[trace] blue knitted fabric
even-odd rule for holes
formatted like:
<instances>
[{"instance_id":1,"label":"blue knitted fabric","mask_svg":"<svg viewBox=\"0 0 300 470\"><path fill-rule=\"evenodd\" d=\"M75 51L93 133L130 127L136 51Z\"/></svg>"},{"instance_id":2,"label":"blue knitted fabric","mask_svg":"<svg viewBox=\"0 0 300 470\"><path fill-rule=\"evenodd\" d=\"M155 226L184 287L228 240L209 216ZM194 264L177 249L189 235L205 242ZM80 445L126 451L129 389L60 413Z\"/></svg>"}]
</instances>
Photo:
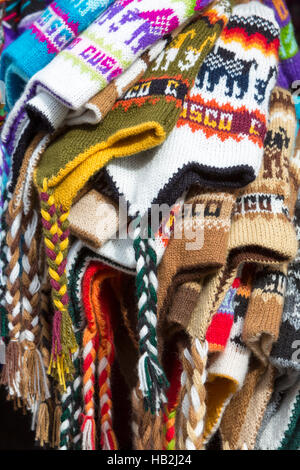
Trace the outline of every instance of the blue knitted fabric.
<instances>
[{"instance_id":1,"label":"blue knitted fabric","mask_svg":"<svg viewBox=\"0 0 300 470\"><path fill-rule=\"evenodd\" d=\"M56 0L50 4L28 30L27 30L3 52L0 65L0 79L4 80L6 88L6 102L7 110L10 110L20 96L28 80L37 72L43 68L70 42L82 31L88 27L114 0Z\"/></svg>"}]
</instances>

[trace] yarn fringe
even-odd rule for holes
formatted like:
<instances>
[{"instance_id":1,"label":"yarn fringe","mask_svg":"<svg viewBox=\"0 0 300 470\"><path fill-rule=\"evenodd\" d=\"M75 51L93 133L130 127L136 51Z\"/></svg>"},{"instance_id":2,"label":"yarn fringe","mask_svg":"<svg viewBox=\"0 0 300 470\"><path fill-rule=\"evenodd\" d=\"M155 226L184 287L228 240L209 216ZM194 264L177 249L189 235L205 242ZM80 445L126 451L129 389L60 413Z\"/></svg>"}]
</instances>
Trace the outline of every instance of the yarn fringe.
<instances>
[{"instance_id":1,"label":"yarn fringe","mask_svg":"<svg viewBox=\"0 0 300 470\"><path fill-rule=\"evenodd\" d=\"M35 440L39 442L39 444L43 447L44 445L49 443L49 434L50 420L48 404L44 402L40 404L38 412L36 428Z\"/></svg>"},{"instance_id":2,"label":"yarn fringe","mask_svg":"<svg viewBox=\"0 0 300 470\"><path fill-rule=\"evenodd\" d=\"M50 398L50 394L48 386L47 379L41 354L34 346L32 349L27 349L24 351L22 365L22 394L25 399L30 406L37 402L43 402L49 398Z\"/></svg>"},{"instance_id":3,"label":"yarn fringe","mask_svg":"<svg viewBox=\"0 0 300 470\"><path fill-rule=\"evenodd\" d=\"M6 362L2 371L0 384L8 386L10 396L20 398L21 396L21 348L19 342L11 340L8 345L6 351Z\"/></svg>"}]
</instances>

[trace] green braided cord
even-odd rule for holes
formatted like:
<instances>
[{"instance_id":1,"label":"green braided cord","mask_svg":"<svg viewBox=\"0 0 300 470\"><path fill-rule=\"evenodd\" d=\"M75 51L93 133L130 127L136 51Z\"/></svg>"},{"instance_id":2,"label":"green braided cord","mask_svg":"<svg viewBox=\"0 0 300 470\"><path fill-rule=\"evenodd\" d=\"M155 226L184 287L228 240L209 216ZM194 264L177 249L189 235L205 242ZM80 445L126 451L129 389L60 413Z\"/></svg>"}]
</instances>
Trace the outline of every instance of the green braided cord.
<instances>
[{"instance_id":1,"label":"green braided cord","mask_svg":"<svg viewBox=\"0 0 300 470\"><path fill-rule=\"evenodd\" d=\"M0 306L1 325L1 336L5 338L8 338L9 334L8 333L8 327L7 312L4 306Z\"/></svg>"},{"instance_id":2,"label":"green braided cord","mask_svg":"<svg viewBox=\"0 0 300 470\"><path fill-rule=\"evenodd\" d=\"M137 264L136 289L138 301L138 327L140 339L139 344L140 357L139 366L139 373L140 385L144 398L144 405L146 410L150 409L152 414L157 413L166 400L164 389L169 386L166 377L159 362L158 356L156 327L157 317L157 263L155 247L153 239L145 240L141 238L140 218L136 218L137 225L135 231L133 244L135 252L135 256Z\"/></svg>"}]
</instances>

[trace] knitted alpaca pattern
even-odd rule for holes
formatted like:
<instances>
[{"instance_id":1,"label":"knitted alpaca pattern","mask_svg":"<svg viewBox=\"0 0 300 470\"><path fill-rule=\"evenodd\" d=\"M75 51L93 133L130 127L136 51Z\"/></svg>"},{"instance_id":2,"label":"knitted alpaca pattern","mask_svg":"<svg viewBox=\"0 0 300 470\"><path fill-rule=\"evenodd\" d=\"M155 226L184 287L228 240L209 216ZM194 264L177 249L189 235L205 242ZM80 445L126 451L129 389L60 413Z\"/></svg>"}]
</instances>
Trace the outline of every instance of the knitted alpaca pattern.
<instances>
[{"instance_id":1,"label":"knitted alpaca pattern","mask_svg":"<svg viewBox=\"0 0 300 470\"><path fill-rule=\"evenodd\" d=\"M172 204L176 198L193 184L208 185L217 188L241 187L252 181L258 173L263 155L263 143L266 131L270 93L275 83L277 66L278 32L275 21L269 9L254 2L233 8L233 13L211 52L207 55L200 69L194 85L186 97L176 126L162 146L138 154L129 159L115 159L108 164L106 170L112 186L119 194L123 194L130 205L132 212L137 211L142 214L149 210L152 204ZM253 57L260 57L264 67L259 67ZM225 78L230 91L226 93L222 84ZM269 76L263 89L259 89L265 76ZM264 38L265 48L261 50L261 37ZM236 85L241 89L239 93L233 92ZM199 152L198 148L205 148L205 152ZM129 100L125 100L128 94L124 98L124 107ZM223 159L218 158L221 152Z\"/></svg>"},{"instance_id":2,"label":"knitted alpaca pattern","mask_svg":"<svg viewBox=\"0 0 300 470\"><path fill-rule=\"evenodd\" d=\"M57 112L64 112L64 106L78 111L92 97L114 79L121 74L150 46L177 27L194 13L208 4L210 0L202 0L199 6L195 0L117 0L77 38L43 70L38 75L38 80L43 86L44 92L51 93L52 108L57 107ZM43 102L46 97L37 95L34 105L37 109L43 109ZM57 81L54 74L59 70L64 80ZM83 79L85 83L84 94L81 85Z\"/></svg>"},{"instance_id":3,"label":"knitted alpaca pattern","mask_svg":"<svg viewBox=\"0 0 300 470\"><path fill-rule=\"evenodd\" d=\"M93 134L84 125L68 131L54 142L45 152L40 162L36 177L37 182L40 186L45 176L49 181L49 187L55 187L55 199L65 207L70 207L74 197L87 181L94 174L107 164L114 157L124 157L157 145L163 142L176 123L184 99L205 56L210 49L220 32L229 14L227 1L222 1L217 6L207 10L197 21L186 27L182 33L174 40L147 71L141 81L126 93L124 97L116 103L112 110L101 123L97 125ZM170 57L165 53L170 50Z\"/></svg>"},{"instance_id":4,"label":"knitted alpaca pattern","mask_svg":"<svg viewBox=\"0 0 300 470\"><path fill-rule=\"evenodd\" d=\"M23 91L27 81L37 72L46 66L59 52L104 11L111 2L111 0L86 0L75 3L75 0L61 1L63 0L56 0L49 5L38 19L15 41L5 50L1 58L0 75L1 80L5 80L7 105L11 109ZM24 50L28 51L24 56Z\"/></svg>"}]
</instances>

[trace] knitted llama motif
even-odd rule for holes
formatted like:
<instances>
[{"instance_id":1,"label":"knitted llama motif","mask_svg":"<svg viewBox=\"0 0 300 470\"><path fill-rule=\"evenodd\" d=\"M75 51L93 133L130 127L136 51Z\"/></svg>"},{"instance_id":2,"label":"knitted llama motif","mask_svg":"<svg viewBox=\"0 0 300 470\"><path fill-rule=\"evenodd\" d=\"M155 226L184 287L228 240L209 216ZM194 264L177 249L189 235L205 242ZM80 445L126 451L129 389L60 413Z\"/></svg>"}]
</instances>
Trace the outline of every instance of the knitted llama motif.
<instances>
[{"instance_id":1,"label":"knitted llama motif","mask_svg":"<svg viewBox=\"0 0 300 470\"><path fill-rule=\"evenodd\" d=\"M207 57L199 71L195 85L181 115L178 126L189 125L193 131L205 135L208 141L212 138L215 142L220 141L224 150L230 144L225 141L233 140L247 144L248 149L253 148L258 148L262 150L266 129L266 118L270 93L276 83L279 40L279 32L272 12L257 2L252 2L248 5L242 5L235 7L233 14L211 53ZM252 24L256 25L255 31Z\"/></svg>"},{"instance_id":2,"label":"knitted llama motif","mask_svg":"<svg viewBox=\"0 0 300 470\"><path fill-rule=\"evenodd\" d=\"M6 99L7 106L11 109L23 91L28 80L37 72L46 66L53 58L60 51L103 12L113 0L96 0L87 3L93 4L92 8L85 2L85 8L81 7L82 1L68 0L69 1L57 0L49 5L44 11L41 16L34 21L30 29L25 30L24 33L5 50L1 58L0 79L5 81L7 94Z\"/></svg>"},{"instance_id":3,"label":"knitted llama motif","mask_svg":"<svg viewBox=\"0 0 300 470\"><path fill-rule=\"evenodd\" d=\"M133 86L115 105L103 121L98 124L93 134L83 126L69 130L54 142L45 153L39 165L38 174L42 173L48 178L51 187L56 186L57 198L66 206L71 206L73 199L77 192L88 180L94 174L107 164L111 159L135 154L141 150L156 146L163 142L176 123L185 96L192 83L200 64L214 43L229 15L228 1L220 1L192 24L187 26L178 37L172 41L168 47L177 51L174 61L167 61L168 67L166 71L165 52L148 70L138 84ZM74 146L74 138L79 141L79 146ZM71 186L68 181L69 176L73 181ZM53 151L55 156L47 159ZM188 52L192 52L192 60L188 54ZM67 144L71 138L73 145ZM62 146L64 150L57 150ZM87 166L85 171L82 166Z\"/></svg>"}]
</instances>

